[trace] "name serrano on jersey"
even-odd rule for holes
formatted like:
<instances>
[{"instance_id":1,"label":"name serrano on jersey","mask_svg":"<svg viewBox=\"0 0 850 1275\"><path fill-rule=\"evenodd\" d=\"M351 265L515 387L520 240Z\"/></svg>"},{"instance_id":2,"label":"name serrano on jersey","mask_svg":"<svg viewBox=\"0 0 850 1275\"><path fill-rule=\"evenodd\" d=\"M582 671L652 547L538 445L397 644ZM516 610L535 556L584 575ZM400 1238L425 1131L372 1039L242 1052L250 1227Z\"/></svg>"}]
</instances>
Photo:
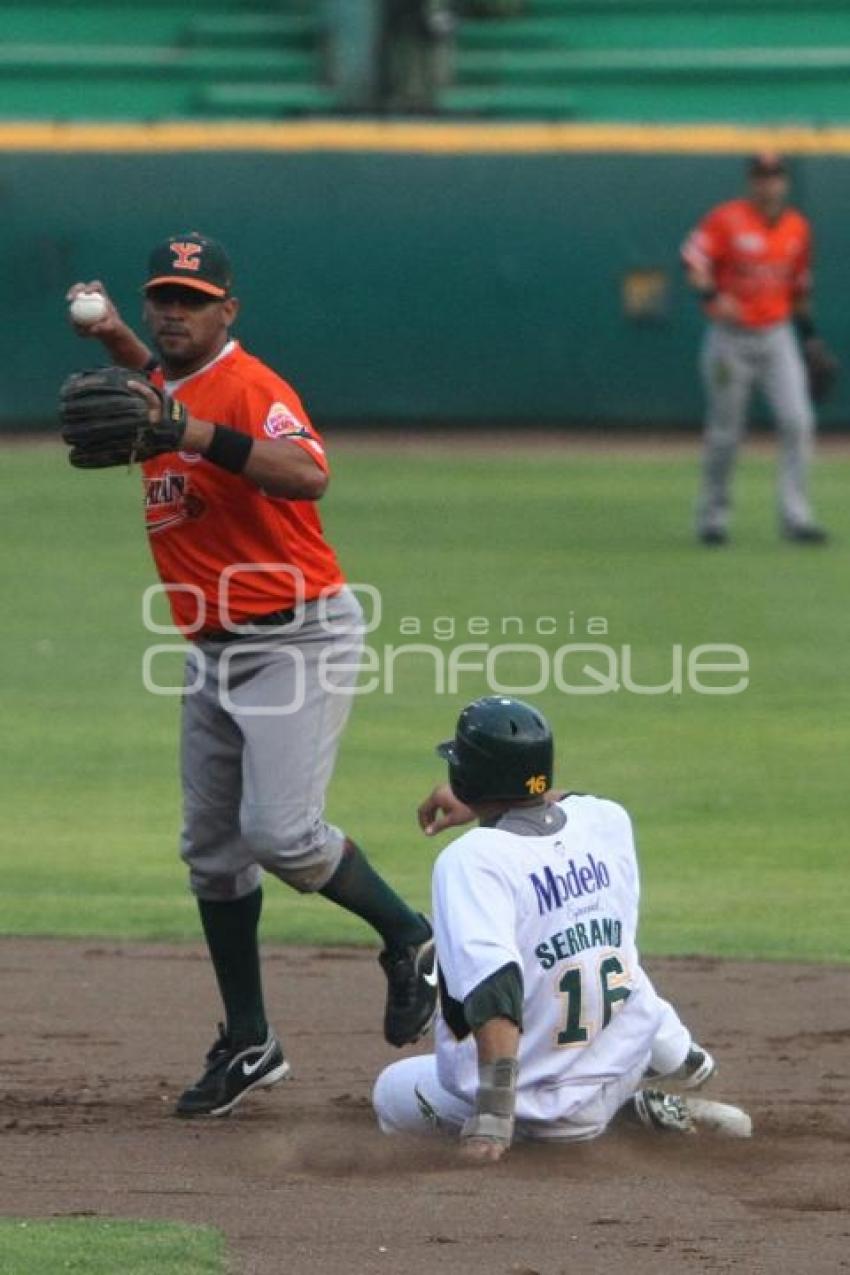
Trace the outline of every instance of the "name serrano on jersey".
<instances>
[{"instance_id":1,"label":"name serrano on jersey","mask_svg":"<svg viewBox=\"0 0 850 1275\"><path fill-rule=\"evenodd\" d=\"M573 957L578 953L595 947L618 948L622 945L622 926L620 920L606 917L599 919L593 918L587 924L580 922L555 933L535 948L535 955L544 970L550 970L557 962Z\"/></svg>"},{"instance_id":2,"label":"name serrano on jersey","mask_svg":"<svg viewBox=\"0 0 850 1275\"><path fill-rule=\"evenodd\" d=\"M544 869L542 878L533 871L529 876L537 900L539 912L541 916L563 906L572 899L577 899L589 894L593 894L610 885L610 874L604 861L597 861L592 854L588 854L586 864L579 865L571 858L566 872L556 872L547 864Z\"/></svg>"}]
</instances>

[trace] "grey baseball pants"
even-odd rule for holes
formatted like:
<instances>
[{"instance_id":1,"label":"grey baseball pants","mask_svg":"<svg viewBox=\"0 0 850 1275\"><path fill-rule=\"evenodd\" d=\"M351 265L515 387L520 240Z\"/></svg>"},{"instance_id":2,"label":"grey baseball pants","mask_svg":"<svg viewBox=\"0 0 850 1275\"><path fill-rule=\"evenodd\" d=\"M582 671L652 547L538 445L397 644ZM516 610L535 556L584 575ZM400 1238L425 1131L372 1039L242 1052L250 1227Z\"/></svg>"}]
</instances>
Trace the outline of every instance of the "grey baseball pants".
<instances>
[{"instance_id":1,"label":"grey baseball pants","mask_svg":"<svg viewBox=\"0 0 850 1275\"><path fill-rule=\"evenodd\" d=\"M763 330L750 330L715 322L707 330L701 357L701 368L707 399L707 411L701 485L697 508L697 531L725 530L729 521L731 480L737 449L745 429L748 404L754 387L762 389L774 416L781 438L777 496L780 521L786 526L799 528L814 521L807 496L807 478L815 425L800 349L790 323L782 323Z\"/></svg>"},{"instance_id":2,"label":"grey baseball pants","mask_svg":"<svg viewBox=\"0 0 850 1275\"><path fill-rule=\"evenodd\" d=\"M345 589L323 603L308 603L299 617L279 635L241 638L224 642L199 641L187 655L183 709L181 761L184 808L181 855L190 870L190 887L197 897L212 900L237 899L256 889L263 868L304 893L322 889L338 865L344 842L343 832L323 820L324 798L351 703L363 640L361 611L354 594Z\"/></svg>"}]
</instances>

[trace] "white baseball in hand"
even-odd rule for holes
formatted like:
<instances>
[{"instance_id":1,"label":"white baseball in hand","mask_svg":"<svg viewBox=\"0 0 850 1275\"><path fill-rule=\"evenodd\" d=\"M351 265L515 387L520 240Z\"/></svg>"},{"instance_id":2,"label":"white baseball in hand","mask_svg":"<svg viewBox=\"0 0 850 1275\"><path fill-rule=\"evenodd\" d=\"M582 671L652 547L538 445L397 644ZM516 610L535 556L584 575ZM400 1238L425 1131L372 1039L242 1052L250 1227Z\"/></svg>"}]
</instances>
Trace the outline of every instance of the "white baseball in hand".
<instances>
[{"instance_id":1,"label":"white baseball in hand","mask_svg":"<svg viewBox=\"0 0 850 1275\"><path fill-rule=\"evenodd\" d=\"M105 296L99 292L81 292L74 297L70 304L70 314L75 323L85 326L91 325L106 317L108 308Z\"/></svg>"}]
</instances>

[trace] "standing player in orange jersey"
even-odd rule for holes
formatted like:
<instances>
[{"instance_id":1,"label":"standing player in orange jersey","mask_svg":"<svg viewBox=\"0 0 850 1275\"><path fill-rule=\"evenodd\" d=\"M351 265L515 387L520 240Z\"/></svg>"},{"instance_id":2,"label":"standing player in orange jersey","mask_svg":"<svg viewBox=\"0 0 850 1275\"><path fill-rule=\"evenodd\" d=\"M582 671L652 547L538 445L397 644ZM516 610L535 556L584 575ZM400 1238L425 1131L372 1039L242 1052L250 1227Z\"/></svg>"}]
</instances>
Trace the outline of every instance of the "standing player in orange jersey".
<instances>
[{"instance_id":1,"label":"standing player in orange jersey","mask_svg":"<svg viewBox=\"0 0 850 1275\"><path fill-rule=\"evenodd\" d=\"M137 370L189 410L179 450L155 457L143 465L147 531L157 570L169 593L175 624L190 638L182 721L183 851L227 1020L206 1059L203 1075L180 1096L176 1112L181 1116L226 1115L249 1091L284 1080L291 1068L266 1017L258 945L262 868L302 893L317 892L372 924L385 943L379 960L389 982L383 1032L398 1047L418 1039L429 1028L436 1008L437 982L431 925L392 891L349 837L323 819L324 798L350 705L362 643L363 614L323 533L316 506L329 481L325 448L292 387L230 337L238 312L227 254L218 242L194 233L175 236L152 250L144 293L144 317L156 354L133 333L109 299L105 318L76 330L101 341L117 364ZM160 420L163 399L142 383L152 425ZM106 290L97 282L72 286L68 299L85 290Z\"/></svg>"},{"instance_id":2,"label":"standing player in orange jersey","mask_svg":"<svg viewBox=\"0 0 850 1275\"><path fill-rule=\"evenodd\" d=\"M697 535L707 545L722 545L728 540L731 478L738 445L743 434L751 391L758 385L767 399L781 433L782 445L778 489L780 530L787 539L808 544L824 543L827 534L815 521L807 494L807 479L815 426L814 414L799 342L811 358L830 357L817 336L810 310L811 231L806 217L787 204L789 177L782 157L766 152L749 160L747 196L715 206L686 239L681 251L688 278L702 300L709 323L702 351L701 366L707 401L702 481L697 508Z\"/></svg>"}]
</instances>

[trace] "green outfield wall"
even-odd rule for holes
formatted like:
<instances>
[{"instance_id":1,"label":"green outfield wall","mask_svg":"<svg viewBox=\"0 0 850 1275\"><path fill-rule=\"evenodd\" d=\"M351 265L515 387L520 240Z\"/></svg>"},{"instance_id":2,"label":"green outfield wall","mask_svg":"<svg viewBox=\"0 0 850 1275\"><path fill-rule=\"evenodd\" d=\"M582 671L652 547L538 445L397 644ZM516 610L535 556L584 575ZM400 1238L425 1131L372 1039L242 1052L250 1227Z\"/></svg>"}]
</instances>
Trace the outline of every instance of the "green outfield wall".
<instances>
[{"instance_id":1,"label":"green outfield wall","mask_svg":"<svg viewBox=\"0 0 850 1275\"><path fill-rule=\"evenodd\" d=\"M724 130L713 150L677 147L651 149L651 135L601 130L605 145L564 142L565 129L455 130L448 128L345 131L336 130L220 132L218 146L197 144L197 130L170 134L168 144L143 144L128 130L95 130L98 145L76 144L79 132L24 133L2 151L3 248L7 333L0 377L0 421L5 428L35 426L52 417L56 385L67 371L99 360L96 349L76 339L65 322L64 291L76 279L102 278L129 319L138 318L146 249L158 238L183 229L199 229L224 239L235 262L243 311L237 335L296 384L319 422L630 423L663 427L697 424L702 406L695 365L702 320L681 279L677 250L684 234L707 207L739 191L747 138ZM847 245L850 201L850 137L846 151L833 139L835 154L816 153L810 141L792 157L796 200L814 222L817 245L817 307L824 332L840 352L850 351ZM828 428L850 421L850 375L823 419Z\"/></svg>"}]
</instances>

